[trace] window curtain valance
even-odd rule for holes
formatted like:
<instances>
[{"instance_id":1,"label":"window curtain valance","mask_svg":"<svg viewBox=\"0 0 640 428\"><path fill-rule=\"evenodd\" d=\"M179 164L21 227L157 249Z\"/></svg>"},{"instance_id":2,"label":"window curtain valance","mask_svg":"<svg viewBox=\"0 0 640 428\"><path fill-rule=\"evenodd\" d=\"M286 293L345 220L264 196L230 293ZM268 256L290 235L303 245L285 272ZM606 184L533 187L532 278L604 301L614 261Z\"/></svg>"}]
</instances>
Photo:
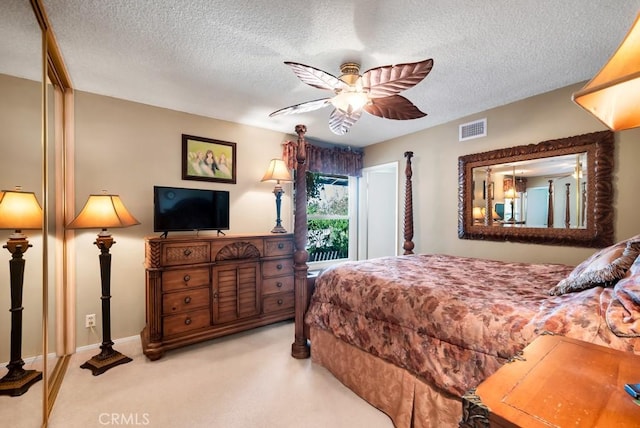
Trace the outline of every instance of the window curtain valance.
<instances>
[{"instance_id":1,"label":"window curtain valance","mask_svg":"<svg viewBox=\"0 0 640 428\"><path fill-rule=\"evenodd\" d=\"M351 176L360 177L363 166L363 153L346 148L333 147L329 148L315 146L306 142L306 148L307 170L313 172L320 172L326 174L346 175ZM289 141L283 144L283 158L289 169L297 169L296 155L297 149L297 142Z\"/></svg>"}]
</instances>

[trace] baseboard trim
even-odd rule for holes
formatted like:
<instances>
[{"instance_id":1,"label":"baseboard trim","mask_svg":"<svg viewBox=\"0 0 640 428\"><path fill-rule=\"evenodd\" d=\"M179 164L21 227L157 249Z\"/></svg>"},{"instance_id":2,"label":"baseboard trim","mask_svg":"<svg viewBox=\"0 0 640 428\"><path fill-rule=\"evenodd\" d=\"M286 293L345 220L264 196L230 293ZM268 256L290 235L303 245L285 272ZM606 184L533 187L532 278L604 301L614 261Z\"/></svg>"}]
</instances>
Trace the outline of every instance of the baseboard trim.
<instances>
[{"instance_id":1,"label":"baseboard trim","mask_svg":"<svg viewBox=\"0 0 640 428\"><path fill-rule=\"evenodd\" d=\"M141 340L139 335L133 335L135 336L131 336L118 339L115 339L114 342L115 345L120 344L132 342L137 340ZM101 342L97 343L83 346L76 348L76 353L77 353L90 350L99 349Z\"/></svg>"},{"instance_id":2,"label":"baseboard trim","mask_svg":"<svg viewBox=\"0 0 640 428\"><path fill-rule=\"evenodd\" d=\"M131 342L136 340L140 340L140 335L135 335L114 340L114 344L119 344ZM26 367L34 363L43 359L43 355L38 355L34 356L23 358ZM89 350L98 349L102 343L96 343L76 348L75 353ZM53 359L57 358L55 353L49 353L48 356L49 359ZM0 363L0 366L6 366L10 361Z\"/></svg>"}]
</instances>

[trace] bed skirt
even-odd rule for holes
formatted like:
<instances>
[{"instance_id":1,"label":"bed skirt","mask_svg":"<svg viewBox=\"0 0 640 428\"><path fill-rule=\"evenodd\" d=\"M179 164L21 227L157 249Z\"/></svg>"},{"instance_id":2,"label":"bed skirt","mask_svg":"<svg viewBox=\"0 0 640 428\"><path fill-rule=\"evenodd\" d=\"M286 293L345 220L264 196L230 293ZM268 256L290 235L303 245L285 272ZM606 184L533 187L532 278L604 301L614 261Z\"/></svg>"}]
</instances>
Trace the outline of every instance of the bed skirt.
<instances>
[{"instance_id":1,"label":"bed skirt","mask_svg":"<svg viewBox=\"0 0 640 428\"><path fill-rule=\"evenodd\" d=\"M417 378L406 370L389 363L340 340L327 331L318 328L310 327L310 333L312 361L326 368L340 381L359 396L389 416L396 428L416 428L457 427L462 415L461 399L437 389Z\"/></svg>"}]
</instances>

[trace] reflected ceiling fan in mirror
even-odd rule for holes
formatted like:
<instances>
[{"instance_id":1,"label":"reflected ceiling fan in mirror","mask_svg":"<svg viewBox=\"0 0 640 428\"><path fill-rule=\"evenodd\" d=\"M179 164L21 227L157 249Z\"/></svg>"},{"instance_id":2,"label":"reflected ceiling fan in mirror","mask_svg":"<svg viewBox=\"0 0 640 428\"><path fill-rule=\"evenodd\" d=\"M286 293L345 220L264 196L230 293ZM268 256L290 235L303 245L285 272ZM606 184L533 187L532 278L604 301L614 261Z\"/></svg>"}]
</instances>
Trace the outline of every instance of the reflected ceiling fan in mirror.
<instances>
[{"instance_id":1,"label":"reflected ceiling fan in mirror","mask_svg":"<svg viewBox=\"0 0 640 428\"><path fill-rule=\"evenodd\" d=\"M420 118L427 115L399 93L416 85L428 75L433 66L433 58L418 62L384 66L370 69L360 75L359 64L351 62L342 64L340 68L342 75L337 77L313 67L293 62L285 62L303 82L313 87L334 92L335 96L301 103L272 112L269 117L298 113L304 113L332 105L334 109L329 117L329 127L335 134L345 135L361 116L363 111L376 116L389 119L404 120Z\"/></svg>"}]
</instances>

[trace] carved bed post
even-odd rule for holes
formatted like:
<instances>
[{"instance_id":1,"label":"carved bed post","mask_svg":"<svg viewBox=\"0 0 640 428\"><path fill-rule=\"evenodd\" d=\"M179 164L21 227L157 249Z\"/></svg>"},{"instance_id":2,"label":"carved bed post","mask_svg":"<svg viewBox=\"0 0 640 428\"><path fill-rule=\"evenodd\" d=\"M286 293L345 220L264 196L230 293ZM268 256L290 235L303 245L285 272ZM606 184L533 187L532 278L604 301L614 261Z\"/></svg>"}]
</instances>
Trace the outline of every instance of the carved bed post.
<instances>
[{"instance_id":1,"label":"carved bed post","mask_svg":"<svg viewBox=\"0 0 640 428\"><path fill-rule=\"evenodd\" d=\"M586 182L582 182L582 189L581 210L581 226L585 226L586 200L587 195L586 188Z\"/></svg>"},{"instance_id":2,"label":"carved bed post","mask_svg":"<svg viewBox=\"0 0 640 428\"><path fill-rule=\"evenodd\" d=\"M414 231L413 228L413 215L412 192L412 185L411 180L412 176L411 159L413 156L413 151L406 151L403 156L407 159L406 163L405 174L406 178L405 187L404 235L405 241L403 247L405 256L413 253L414 244L412 240Z\"/></svg>"},{"instance_id":3,"label":"carved bed post","mask_svg":"<svg viewBox=\"0 0 640 428\"><path fill-rule=\"evenodd\" d=\"M486 195L485 203L485 207L484 226L492 226L493 220L493 211L492 196L494 191L492 183L491 171L492 171L490 167L487 167L485 173L486 171L485 184L485 197Z\"/></svg>"},{"instance_id":4,"label":"carved bed post","mask_svg":"<svg viewBox=\"0 0 640 428\"><path fill-rule=\"evenodd\" d=\"M304 329L304 318L307 308L307 279L308 267L306 263L308 259L308 254L306 250L307 236L307 205L306 182L306 143L304 136L307 130L306 125L297 125L295 131L298 135L296 155L297 165L295 181L295 208L294 241L295 245L294 258L294 272L295 278L294 282L295 298L295 337L291 353L292 357L299 359L309 358L310 352Z\"/></svg>"},{"instance_id":5,"label":"carved bed post","mask_svg":"<svg viewBox=\"0 0 640 428\"><path fill-rule=\"evenodd\" d=\"M547 226L548 228L552 228L554 223L554 214L553 209L554 211L553 200L553 180L548 180L549 184L548 191L548 211Z\"/></svg>"},{"instance_id":6,"label":"carved bed post","mask_svg":"<svg viewBox=\"0 0 640 428\"><path fill-rule=\"evenodd\" d=\"M570 227L570 183L566 183L566 192L565 213L565 227L568 228Z\"/></svg>"}]
</instances>

